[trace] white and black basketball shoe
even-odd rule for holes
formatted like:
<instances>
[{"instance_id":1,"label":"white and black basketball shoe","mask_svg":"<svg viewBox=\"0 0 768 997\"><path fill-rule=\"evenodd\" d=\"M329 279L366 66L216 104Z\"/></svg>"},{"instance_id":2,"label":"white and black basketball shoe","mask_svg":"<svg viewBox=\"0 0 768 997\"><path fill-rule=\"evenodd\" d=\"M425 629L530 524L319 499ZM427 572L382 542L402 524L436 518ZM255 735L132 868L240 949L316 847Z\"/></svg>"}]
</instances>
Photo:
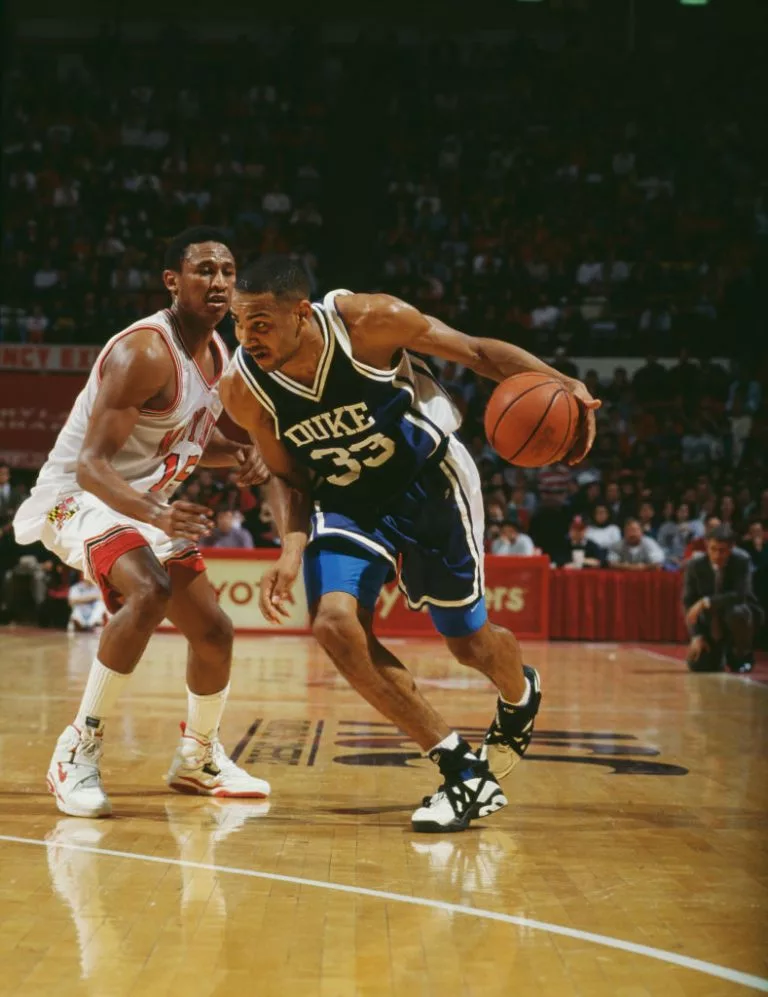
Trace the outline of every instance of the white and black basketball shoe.
<instances>
[{"instance_id":1,"label":"white and black basketball shoe","mask_svg":"<svg viewBox=\"0 0 768 997\"><path fill-rule=\"evenodd\" d=\"M487 816L506 806L508 801L486 761L479 760L465 741L460 741L459 745L451 750L439 748L430 753L430 758L438 765L445 780L436 793L423 799L422 805L412 815L413 831L430 833L455 832L466 830L472 820Z\"/></svg>"},{"instance_id":2,"label":"white and black basketball shoe","mask_svg":"<svg viewBox=\"0 0 768 997\"><path fill-rule=\"evenodd\" d=\"M540 706L542 696L540 679L537 670L524 664L523 671L530 684L530 694L528 702L523 706L515 706L498 699L496 714L486 734L479 754L481 759L487 761L500 778L507 776L523 757L528 749L534 729L534 722Z\"/></svg>"}]
</instances>

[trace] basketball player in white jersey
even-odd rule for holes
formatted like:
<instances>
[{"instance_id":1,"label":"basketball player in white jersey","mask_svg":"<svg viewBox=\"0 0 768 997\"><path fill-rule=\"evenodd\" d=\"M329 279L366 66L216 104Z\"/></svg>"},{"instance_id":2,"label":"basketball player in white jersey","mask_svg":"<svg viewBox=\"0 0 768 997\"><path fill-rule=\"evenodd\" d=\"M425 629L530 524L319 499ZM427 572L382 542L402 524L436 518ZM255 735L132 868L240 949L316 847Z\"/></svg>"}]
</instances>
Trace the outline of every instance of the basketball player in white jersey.
<instances>
[{"instance_id":1,"label":"basketball player in white jersey","mask_svg":"<svg viewBox=\"0 0 768 997\"><path fill-rule=\"evenodd\" d=\"M13 520L18 543L43 542L52 552L98 584L113 615L104 629L77 716L58 738L46 779L60 810L73 816L102 817L112 812L99 770L104 725L156 627L167 617L189 641L187 672L188 717L166 780L172 789L214 796L265 797L271 787L238 768L226 755L217 734L228 691L232 651L232 623L218 605L196 543L209 529L209 509L188 502L168 500L196 466L239 466L241 484L259 483L268 477L257 450L226 439L215 426L221 411L217 385L228 361L226 348L214 329L229 310L235 276L235 261L218 230L201 227L184 231L167 245L163 280L172 297L172 306L129 326L106 343L29 496Z\"/></svg>"}]
</instances>

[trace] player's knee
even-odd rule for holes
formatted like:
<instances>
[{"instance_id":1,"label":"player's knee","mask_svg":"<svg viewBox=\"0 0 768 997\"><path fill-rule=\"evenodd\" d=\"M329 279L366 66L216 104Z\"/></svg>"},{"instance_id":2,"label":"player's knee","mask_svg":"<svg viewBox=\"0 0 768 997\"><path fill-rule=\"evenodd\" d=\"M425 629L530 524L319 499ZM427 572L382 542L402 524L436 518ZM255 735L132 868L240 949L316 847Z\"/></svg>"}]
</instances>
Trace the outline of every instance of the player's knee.
<instances>
[{"instance_id":1,"label":"player's knee","mask_svg":"<svg viewBox=\"0 0 768 997\"><path fill-rule=\"evenodd\" d=\"M193 643L201 645L208 653L214 653L217 657L226 658L231 657L234 637L234 629L232 621L223 611L219 612L203 625L200 637Z\"/></svg>"},{"instance_id":2,"label":"player's knee","mask_svg":"<svg viewBox=\"0 0 768 997\"><path fill-rule=\"evenodd\" d=\"M159 625L165 617L171 594L171 583L169 577L163 572L158 572L143 579L126 598L126 605L130 607L134 617L135 624L140 630L153 629Z\"/></svg>"},{"instance_id":3,"label":"player's knee","mask_svg":"<svg viewBox=\"0 0 768 997\"><path fill-rule=\"evenodd\" d=\"M488 623L475 631L465 635L446 638L449 649L458 662L468 667L483 669L489 663L500 653L499 640L499 632L503 631L505 641L503 648L506 657L512 658L519 649L518 642L512 633Z\"/></svg>"},{"instance_id":4,"label":"player's knee","mask_svg":"<svg viewBox=\"0 0 768 997\"><path fill-rule=\"evenodd\" d=\"M341 663L353 656L357 657L361 640L365 641L365 632L355 612L334 608L320 608L312 624L312 632L317 641L336 663Z\"/></svg>"}]
</instances>

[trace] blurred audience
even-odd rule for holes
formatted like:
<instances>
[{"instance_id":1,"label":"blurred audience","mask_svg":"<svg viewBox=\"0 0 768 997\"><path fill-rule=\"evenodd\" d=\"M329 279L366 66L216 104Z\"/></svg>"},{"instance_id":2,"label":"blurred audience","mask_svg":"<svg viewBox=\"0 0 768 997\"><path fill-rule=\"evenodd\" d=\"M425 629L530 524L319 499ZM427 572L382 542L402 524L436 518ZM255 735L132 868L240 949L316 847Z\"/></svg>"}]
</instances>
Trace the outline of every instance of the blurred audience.
<instances>
[{"instance_id":1,"label":"blurred audience","mask_svg":"<svg viewBox=\"0 0 768 997\"><path fill-rule=\"evenodd\" d=\"M202 539L201 545L205 547L237 549L249 549L254 547L253 539L249 531L240 524L241 518L240 513L230 509L221 509L216 514L216 525L209 535Z\"/></svg>"}]
</instances>

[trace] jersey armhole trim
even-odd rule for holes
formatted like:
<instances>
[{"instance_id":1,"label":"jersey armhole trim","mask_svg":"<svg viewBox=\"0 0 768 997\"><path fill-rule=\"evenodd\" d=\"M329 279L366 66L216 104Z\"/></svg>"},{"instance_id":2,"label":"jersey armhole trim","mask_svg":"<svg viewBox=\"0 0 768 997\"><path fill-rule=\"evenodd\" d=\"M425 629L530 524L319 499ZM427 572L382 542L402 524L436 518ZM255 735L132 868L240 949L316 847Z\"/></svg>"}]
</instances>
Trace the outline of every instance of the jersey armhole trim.
<instances>
[{"instance_id":1,"label":"jersey armhole trim","mask_svg":"<svg viewBox=\"0 0 768 997\"><path fill-rule=\"evenodd\" d=\"M263 407L271 416L273 420L275 436L278 441L281 437L276 409L270 397L257 381L248 367L241 346L234 352L234 360L237 368L246 386Z\"/></svg>"},{"instance_id":2,"label":"jersey armhole trim","mask_svg":"<svg viewBox=\"0 0 768 997\"><path fill-rule=\"evenodd\" d=\"M171 343L169 342L166 331L161 326L147 323L133 326L116 335L97 361L96 377L98 386L101 382L103 365L114 347L120 340L129 335L142 330L147 330L159 333L162 340L171 357L174 365L176 386L172 403L164 409L159 410L144 408L139 409L140 414L153 418L165 417L171 414L178 407L182 396L183 370Z\"/></svg>"},{"instance_id":3,"label":"jersey armhole trim","mask_svg":"<svg viewBox=\"0 0 768 997\"><path fill-rule=\"evenodd\" d=\"M338 309L336 302L337 297L350 296L352 292L344 290L332 291L324 297L323 303L332 333L338 341L344 353L358 372L373 380L389 383L393 380L401 369L402 364L400 361L394 368L377 368L356 359L353 354L350 334L343 317Z\"/></svg>"}]
</instances>

